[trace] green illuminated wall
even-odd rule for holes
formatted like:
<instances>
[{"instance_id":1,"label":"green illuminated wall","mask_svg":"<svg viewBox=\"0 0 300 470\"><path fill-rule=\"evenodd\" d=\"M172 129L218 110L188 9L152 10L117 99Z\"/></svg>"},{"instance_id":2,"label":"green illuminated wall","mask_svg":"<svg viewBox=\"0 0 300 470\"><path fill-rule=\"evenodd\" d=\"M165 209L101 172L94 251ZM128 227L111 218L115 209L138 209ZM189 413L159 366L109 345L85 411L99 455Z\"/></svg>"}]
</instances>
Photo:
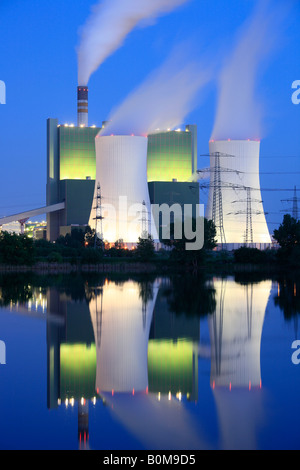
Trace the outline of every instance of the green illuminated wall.
<instances>
[{"instance_id":1,"label":"green illuminated wall","mask_svg":"<svg viewBox=\"0 0 300 470\"><path fill-rule=\"evenodd\" d=\"M189 131L172 131L148 135L148 182L155 181L171 181L176 178L180 182L187 181L191 176L193 172L193 134Z\"/></svg>"},{"instance_id":2,"label":"green illuminated wall","mask_svg":"<svg viewBox=\"0 0 300 470\"><path fill-rule=\"evenodd\" d=\"M79 400L82 396L86 399L90 399L96 395L95 387L96 373L96 364L97 360L96 355L96 350L95 343L89 346L85 344L76 344L72 345L68 344L61 344L60 349L60 397L63 401L66 398L73 398Z\"/></svg>"},{"instance_id":3,"label":"green illuminated wall","mask_svg":"<svg viewBox=\"0 0 300 470\"><path fill-rule=\"evenodd\" d=\"M173 394L180 392L193 398L197 398L195 392L195 382L198 378L197 363L195 352L195 347L192 341L184 339L179 339L175 342L168 340L150 340L148 344L148 370L149 392L160 392L166 394L170 392Z\"/></svg>"},{"instance_id":4,"label":"green illuminated wall","mask_svg":"<svg viewBox=\"0 0 300 470\"><path fill-rule=\"evenodd\" d=\"M69 127L61 126L59 130L60 168L60 180L64 180L79 179L84 180L89 176L92 180L96 180L96 165L95 142L95 138L101 129L97 128L91 128Z\"/></svg>"}]
</instances>

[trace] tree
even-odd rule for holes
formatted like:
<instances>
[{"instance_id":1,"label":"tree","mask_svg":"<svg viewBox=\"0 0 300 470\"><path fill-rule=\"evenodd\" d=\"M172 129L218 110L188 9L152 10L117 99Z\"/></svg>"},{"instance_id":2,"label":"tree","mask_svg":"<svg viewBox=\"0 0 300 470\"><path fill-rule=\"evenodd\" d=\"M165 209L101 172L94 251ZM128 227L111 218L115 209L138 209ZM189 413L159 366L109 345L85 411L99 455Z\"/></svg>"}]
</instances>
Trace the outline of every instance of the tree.
<instances>
[{"instance_id":1,"label":"tree","mask_svg":"<svg viewBox=\"0 0 300 470\"><path fill-rule=\"evenodd\" d=\"M216 229L213 221L205 218L203 220L203 224L204 234L203 232L204 241L202 249L188 250L186 248L186 244L195 242L196 236L193 241L186 238L184 227L184 221L182 227L182 239L176 239L174 233L174 224L171 224L170 229L170 240L163 240L164 244L172 247L173 249L170 257L178 261L186 262L192 264L196 267L200 264L202 264L205 258L207 252L213 250L217 246L216 235ZM195 233L197 220L194 217L192 220L192 229Z\"/></svg>"},{"instance_id":2,"label":"tree","mask_svg":"<svg viewBox=\"0 0 300 470\"><path fill-rule=\"evenodd\" d=\"M93 248L95 245L95 239L96 233L95 229L91 229L91 228L92 227L88 226L85 231L84 238L84 243L85 247L88 247Z\"/></svg>"},{"instance_id":3,"label":"tree","mask_svg":"<svg viewBox=\"0 0 300 470\"><path fill-rule=\"evenodd\" d=\"M35 253L33 240L24 235L11 234L7 232L2 232L0 235L0 261L5 264L22 265L30 265L34 263L35 257Z\"/></svg>"},{"instance_id":4,"label":"tree","mask_svg":"<svg viewBox=\"0 0 300 470\"><path fill-rule=\"evenodd\" d=\"M274 238L279 244L283 248L291 248L300 245L300 222L295 219L288 214L286 214L283 219L283 221L279 228L274 230L274 235L273 233Z\"/></svg>"},{"instance_id":5,"label":"tree","mask_svg":"<svg viewBox=\"0 0 300 470\"><path fill-rule=\"evenodd\" d=\"M139 237L135 254L136 254L136 257L142 261L148 261L154 258L155 248L153 239L151 235L146 236L148 237Z\"/></svg>"},{"instance_id":6,"label":"tree","mask_svg":"<svg viewBox=\"0 0 300 470\"><path fill-rule=\"evenodd\" d=\"M64 236L60 236L57 240L56 242L58 245L62 245L66 247L75 248L79 248L84 247L85 241L85 232L81 229L75 228L73 229L72 229L70 235L69 233Z\"/></svg>"}]
</instances>

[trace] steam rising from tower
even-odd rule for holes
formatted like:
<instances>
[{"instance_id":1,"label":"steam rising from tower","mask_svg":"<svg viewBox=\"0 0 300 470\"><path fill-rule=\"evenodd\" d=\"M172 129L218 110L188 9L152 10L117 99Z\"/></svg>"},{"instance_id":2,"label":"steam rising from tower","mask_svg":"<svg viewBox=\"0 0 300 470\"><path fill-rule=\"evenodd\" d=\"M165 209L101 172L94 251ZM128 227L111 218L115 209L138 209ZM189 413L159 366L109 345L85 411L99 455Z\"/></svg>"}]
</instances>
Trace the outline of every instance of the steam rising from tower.
<instances>
[{"instance_id":1,"label":"steam rising from tower","mask_svg":"<svg viewBox=\"0 0 300 470\"><path fill-rule=\"evenodd\" d=\"M93 7L92 13L81 31L81 40L77 51L78 57L78 81L80 84L87 85L90 77L106 59L110 55L121 46L125 38L135 27L143 22L147 25L146 21L152 20L163 14L171 11L182 4L190 0L104 0Z\"/></svg>"},{"instance_id":2,"label":"steam rising from tower","mask_svg":"<svg viewBox=\"0 0 300 470\"><path fill-rule=\"evenodd\" d=\"M155 132L159 129L174 129L182 124L186 116L198 105L201 98L201 93L212 77L212 66L203 59L197 61L187 58L186 47L183 55L182 45L175 48L165 62L148 76L138 87L129 94L119 106L109 114L109 124L101 131L101 135L121 134L126 135L148 135Z\"/></svg>"},{"instance_id":3,"label":"steam rising from tower","mask_svg":"<svg viewBox=\"0 0 300 470\"><path fill-rule=\"evenodd\" d=\"M82 126L88 127L88 87L86 86L78 86L77 91L77 101L78 105L77 116L77 123L79 127Z\"/></svg>"},{"instance_id":4,"label":"steam rising from tower","mask_svg":"<svg viewBox=\"0 0 300 470\"><path fill-rule=\"evenodd\" d=\"M262 126L263 110L261 104L256 95L258 82L258 78L270 55L275 49L283 22L289 7L289 2L281 2L280 6L272 4L268 0L258 2L258 6L253 15L242 29L230 58L226 57L226 61L219 79L219 93L216 117L211 138L217 140L236 139L241 140L262 138Z\"/></svg>"}]
</instances>

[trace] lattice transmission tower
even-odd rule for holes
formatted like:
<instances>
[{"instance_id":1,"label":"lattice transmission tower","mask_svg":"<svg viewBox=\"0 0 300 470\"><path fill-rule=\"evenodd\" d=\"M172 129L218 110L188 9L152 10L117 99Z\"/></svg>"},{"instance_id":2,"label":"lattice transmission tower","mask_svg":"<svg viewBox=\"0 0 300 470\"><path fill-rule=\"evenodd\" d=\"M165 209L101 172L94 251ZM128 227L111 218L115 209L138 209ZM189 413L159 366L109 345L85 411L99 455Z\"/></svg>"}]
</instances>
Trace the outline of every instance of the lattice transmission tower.
<instances>
[{"instance_id":1,"label":"lattice transmission tower","mask_svg":"<svg viewBox=\"0 0 300 470\"><path fill-rule=\"evenodd\" d=\"M96 212L96 216L94 217L95 223L95 240L94 245L96 248L98 240L98 238L101 242L102 248L103 246L103 219L104 219L103 215L102 200L102 196L100 183L98 183L97 187L96 206L94 208Z\"/></svg>"},{"instance_id":2,"label":"lattice transmission tower","mask_svg":"<svg viewBox=\"0 0 300 470\"><path fill-rule=\"evenodd\" d=\"M295 185L294 190L294 194L292 198L284 199L280 201L283 202L287 202L292 203L292 207L286 210L282 210L282 212L289 213L291 213L292 217L297 221L299 220L299 199L297 196L297 190Z\"/></svg>"}]
</instances>

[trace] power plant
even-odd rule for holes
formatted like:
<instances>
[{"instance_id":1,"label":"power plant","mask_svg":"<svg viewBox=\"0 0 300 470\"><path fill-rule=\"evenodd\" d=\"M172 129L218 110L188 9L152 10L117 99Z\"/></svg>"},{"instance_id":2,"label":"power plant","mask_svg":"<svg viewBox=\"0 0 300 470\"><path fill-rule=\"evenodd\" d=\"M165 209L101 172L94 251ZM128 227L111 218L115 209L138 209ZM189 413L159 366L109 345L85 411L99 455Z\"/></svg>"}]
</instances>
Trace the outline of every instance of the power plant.
<instances>
[{"instance_id":1,"label":"power plant","mask_svg":"<svg viewBox=\"0 0 300 470\"><path fill-rule=\"evenodd\" d=\"M54 241L70 232L73 228L84 228L89 226L96 231L98 237L110 245L121 239L128 248L134 248L140 236L149 233L158 242L158 231L152 219L151 204L167 204L171 206L175 203L180 205L191 204L196 215L196 207L199 202L199 183L190 181L197 164L197 126L188 124L184 129L157 131L147 136L133 135L107 135L106 127L107 122L103 121L101 127L89 126L88 107L88 86L77 86L77 124L60 124L58 119L47 119L47 207L62 204L59 211L52 211L47 214L47 239Z\"/></svg>"},{"instance_id":2,"label":"power plant","mask_svg":"<svg viewBox=\"0 0 300 470\"><path fill-rule=\"evenodd\" d=\"M36 210L37 214L47 213L47 239L52 241L71 232L74 227L84 229L89 225L105 243L112 245L119 239L129 248L134 248L140 236L148 232L158 242L161 227L153 225L152 204L178 204L182 207L186 204L193 205L193 217L199 216L196 210L200 200L201 183L196 181L198 148L197 125L186 125L184 130L158 130L146 136L136 135L108 135L106 128L107 121L103 121L102 127L89 126L88 109L88 86L77 86L77 124L60 124L57 119L47 119L47 190L46 207ZM245 245L264 249L272 244L266 220L261 193L259 171L260 142L253 140L229 140L213 140L209 141L210 171L209 191L205 217L213 221L216 227L218 247L231 250ZM3 221L11 222L15 220L24 223L27 213L22 213ZM35 211L30 211L29 217L34 216Z\"/></svg>"}]
</instances>

